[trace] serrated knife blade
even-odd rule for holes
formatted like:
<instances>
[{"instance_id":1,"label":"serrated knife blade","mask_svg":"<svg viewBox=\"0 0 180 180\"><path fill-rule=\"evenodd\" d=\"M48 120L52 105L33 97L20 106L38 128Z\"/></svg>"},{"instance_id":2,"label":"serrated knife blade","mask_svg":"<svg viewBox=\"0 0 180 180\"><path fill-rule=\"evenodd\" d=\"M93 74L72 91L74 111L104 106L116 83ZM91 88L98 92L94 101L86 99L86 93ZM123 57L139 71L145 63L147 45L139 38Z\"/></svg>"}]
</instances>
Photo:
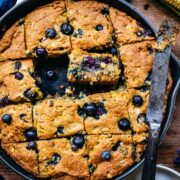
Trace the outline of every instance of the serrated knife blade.
<instances>
[{"instance_id":1,"label":"serrated knife blade","mask_svg":"<svg viewBox=\"0 0 180 180\"><path fill-rule=\"evenodd\" d=\"M149 102L147 112L147 120L149 124L149 135L145 157L145 161L143 171L142 178L140 179L145 180L154 180L155 178L157 158L159 139L160 130L163 118L164 106L164 99L165 95L167 78L168 74L169 62L172 46L172 44L174 41L178 32L172 20L165 20L161 25L157 34L156 41L157 39L157 46L155 49L155 60L153 66L151 83L150 90Z\"/></svg>"}]
</instances>

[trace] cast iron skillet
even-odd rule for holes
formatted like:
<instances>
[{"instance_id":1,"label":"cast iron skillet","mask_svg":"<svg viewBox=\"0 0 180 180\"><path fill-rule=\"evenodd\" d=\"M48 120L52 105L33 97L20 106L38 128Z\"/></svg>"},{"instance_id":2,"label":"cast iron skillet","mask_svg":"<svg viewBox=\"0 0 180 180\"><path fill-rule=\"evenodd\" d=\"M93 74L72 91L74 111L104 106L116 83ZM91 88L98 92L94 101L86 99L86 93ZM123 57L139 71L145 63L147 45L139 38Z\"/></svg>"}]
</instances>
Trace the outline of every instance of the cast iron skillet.
<instances>
[{"instance_id":1,"label":"cast iron skillet","mask_svg":"<svg viewBox=\"0 0 180 180\"><path fill-rule=\"evenodd\" d=\"M178 92L180 85L180 61L172 52L170 62L170 66L172 74L173 82L173 86L169 96L166 114L162 125L162 129L160 139L160 143L162 142L170 125L171 120L174 109L176 96ZM4 28L9 26L21 17L22 17L26 14L31 11L37 6L41 5L43 3L47 1L45 0L24 0L19 3L3 16L0 20L0 29ZM104 2L113 6L121 10L126 12L133 17L139 21L145 27L146 27L150 29L154 32L156 32L155 28L152 25L142 13L140 12L134 7L128 3L123 0L103 0ZM0 161L3 163L12 170L24 178L28 180L35 180L38 179L24 170L11 159L1 147L0 149ZM118 180L122 179L139 167L139 166L143 164L144 160L144 157L140 162L135 164L129 168L122 174L121 175L116 177L115 179Z\"/></svg>"}]
</instances>

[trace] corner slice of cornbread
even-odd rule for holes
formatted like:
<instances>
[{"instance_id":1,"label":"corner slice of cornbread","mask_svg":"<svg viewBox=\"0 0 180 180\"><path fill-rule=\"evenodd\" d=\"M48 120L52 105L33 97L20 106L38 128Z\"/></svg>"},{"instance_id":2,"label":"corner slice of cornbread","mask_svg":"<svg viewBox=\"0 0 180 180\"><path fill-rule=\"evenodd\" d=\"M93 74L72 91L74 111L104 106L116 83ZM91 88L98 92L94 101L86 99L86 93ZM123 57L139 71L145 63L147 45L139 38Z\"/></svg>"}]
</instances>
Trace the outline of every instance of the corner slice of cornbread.
<instances>
[{"instance_id":1,"label":"corner slice of cornbread","mask_svg":"<svg viewBox=\"0 0 180 180\"><path fill-rule=\"evenodd\" d=\"M25 39L24 24L24 19L21 19L15 23L12 27L8 29L5 33L0 39L0 61L5 61L11 59L22 59L26 57L25 51L26 51Z\"/></svg>"},{"instance_id":2,"label":"corner slice of cornbread","mask_svg":"<svg viewBox=\"0 0 180 180\"><path fill-rule=\"evenodd\" d=\"M32 149L29 147L32 146L28 143L9 143L5 144L3 143L1 144L3 148L7 153L7 154L11 156L14 161L24 169L29 172L37 176L39 175L38 164L38 157L37 153L36 148ZM32 142L35 143L37 142Z\"/></svg>"}]
</instances>

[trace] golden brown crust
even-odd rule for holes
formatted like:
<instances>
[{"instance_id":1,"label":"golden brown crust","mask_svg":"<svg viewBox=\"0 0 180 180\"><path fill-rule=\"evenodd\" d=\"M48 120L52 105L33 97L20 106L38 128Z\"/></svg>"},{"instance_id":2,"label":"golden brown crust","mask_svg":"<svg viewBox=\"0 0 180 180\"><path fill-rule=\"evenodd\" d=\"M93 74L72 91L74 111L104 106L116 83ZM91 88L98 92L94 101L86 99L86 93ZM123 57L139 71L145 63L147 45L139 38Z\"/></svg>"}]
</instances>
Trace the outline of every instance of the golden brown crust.
<instances>
[{"instance_id":1,"label":"golden brown crust","mask_svg":"<svg viewBox=\"0 0 180 180\"><path fill-rule=\"evenodd\" d=\"M85 146L77 151L72 151L70 141L67 139L64 138L60 139L45 141L41 141L37 142L39 151L39 160L40 176L42 177L46 177L60 175L68 174L75 177L82 178L88 178L89 174L88 171L87 160L83 157L86 153L85 148ZM59 155L61 157L60 158L57 164L53 165L54 164L50 164L47 162L51 161L52 157L55 153Z\"/></svg>"},{"instance_id":2,"label":"golden brown crust","mask_svg":"<svg viewBox=\"0 0 180 180\"><path fill-rule=\"evenodd\" d=\"M32 112L32 105L27 103L28 104L16 105L11 105L0 109L0 126L2 142L5 143L17 142L21 142L26 141L26 136L25 138L24 132L28 129L33 127ZM7 114L11 116L12 120L10 124L7 124L2 121L3 116Z\"/></svg>"},{"instance_id":3,"label":"golden brown crust","mask_svg":"<svg viewBox=\"0 0 180 180\"><path fill-rule=\"evenodd\" d=\"M37 131L39 139L48 139L56 137L67 136L73 135L77 133L85 133L84 130L84 125L83 118L78 115L78 109L79 105L72 100L70 99L62 99L60 98L55 100L51 99L47 99L35 105L33 109L34 117L34 124L37 129Z\"/></svg>"},{"instance_id":4,"label":"golden brown crust","mask_svg":"<svg viewBox=\"0 0 180 180\"><path fill-rule=\"evenodd\" d=\"M142 27L141 28L137 21L129 16L125 13L115 8L111 7L110 10L110 16L115 32L116 39L117 43L119 46L125 44L133 43L141 41L145 39L146 40L153 39L155 38L151 36L147 36L141 35L143 36L138 36L138 33L144 31Z\"/></svg>"},{"instance_id":5,"label":"golden brown crust","mask_svg":"<svg viewBox=\"0 0 180 180\"><path fill-rule=\"evenodd\" d=\"M89 158L88 163L92 166L94 166L94 170L91 175L91 180L100 179L104 180L106 179L110 179L119 174L132 165L134 161L133 159L132 152L131 135L112 135L114 136L108 135L102 135L100 136L88 136L87 139L87 149L89 153ZM111 156L112 157L108 160L102 159L102 154L105 150L106 151L110 152ZM112 147L117 145L117 143L119 143L119 147L118 145L115 149Z\"/></svg>"},{"instance_id":6,"label":"golden brown crust","mask_svg":"<svg viewBox=\"0 0 180 180\"><path fill-rule=\"evenodd\" d=\"M24 24L22 23L20 23L24 21L23 19L22 19L17 22L8 30L6 32L0 40L0 61L2 61L10 59L17 59L24 58L26 57L25 52L25 46L24 29Z\"/></svg>"},{"instance_id":7,"label":"golden brown crust","mask_svg":"<svg viewBox=\"0 0 180 180\"><path fill-rule=\"evenodd\" d=\"M82 106L86 103L103 103L104 107L107 112L103 114L97 119L93 117L89 117L85 118L85 128L87 133L90 134L116 134L127 133L131 133L131 130L123 131L118 127L118 123L122 118L126 118L129 119L128 110L128 105L129 99L127 91L113 91L109 93L102 93L91 95L86 98L82 100L82 104L80 105Z\"/></svg>"},{"instance_id":8,"label":"golden brown crust","mask_svg":"<svg viewBox=\"0 0 180 180\"><path fill-rule=\"evenodd\" d=\"M67 0L66 3L68 19L69 19L70 23L74 28L74 33L71 37L71 40L73 49L81 49L85 50L94 48L99 49L103 48L101 47L106 47L111 44L112 40L112 37L113 29L110 22L109 17L102 14L101 11L104 7L108 7L107 6L106 4L94 1L75 1ZM99 25L103 26L103 30L98 31L95 27ZM77 35L79 29L83 32L79 35Z\"/></svg>"},{"instance_id":9,"label":"golden brown crust","mask_svg":"<svg viewBox=\"0 0 180 180\"><path fill-rule=\"evenodd\" d=\"M42 98L42 94L40 90L36 85L35 80L32 76L32 74L34 71L33 61L31 59L27 59L27 60L20 61L20 60L1 63L0 64L0 90L0 99L1 101L4 97L5 98L10 102L16 102L16 103L24 101L29 101L33 99L30 99L26 92L30 89L33 93L37 93L35 99L40 99Z\"/></svg>"},{"instance_id":10,"label":"golden brown crust","mask_svg":"<svg viewBox=\"0 0 180 180\"><path fill-rule=\"evenodd\" d=\"M35 175L37 175L39 174L38 167L38 162L37 155L36 151L27 149L28 143L12 143L4 144L2 143L1 145L12 158L17 163L26 170L31 173Z\"/></svg>"},{"instance_id":11,"label":"golden brown crust","mask_svg":"<svg viewBox=\"0 0 180 180\"><path fill-rule=\"evenodd\" d=\"M69 52L70 48L71 48L70 41L70 37L61 33L60 29L61 25L65 23L67 23L67 19L66 15L64 2L61 0L59 1L55 1L49 4L38 8L29 14L27 16L25 20L26 35L27 53L31 55L36 56L34 52L37 47L45 47L48 53L48 56L56 56ZM45 34L48 29L49 28L53 28L55 29L57 34L55 38L51 39L45 37Z\"/></svg>"}]
</instances>

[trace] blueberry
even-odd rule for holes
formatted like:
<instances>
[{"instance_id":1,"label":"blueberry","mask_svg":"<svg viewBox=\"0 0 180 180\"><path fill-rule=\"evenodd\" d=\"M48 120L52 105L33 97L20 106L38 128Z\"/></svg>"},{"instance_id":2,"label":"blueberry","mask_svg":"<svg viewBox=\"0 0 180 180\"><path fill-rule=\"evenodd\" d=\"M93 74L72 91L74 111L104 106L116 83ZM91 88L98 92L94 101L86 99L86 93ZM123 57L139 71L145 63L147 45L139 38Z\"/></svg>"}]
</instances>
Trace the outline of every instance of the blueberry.
<instances>
[{"instance_id":1,"label":"blueberry","mask_svg":"<svg viewBox=\"0 0 180 180\"><path fill-rule=\"evenodd\" d=\"M180 165L180 157L175 157L173 161L175 165Z\"/></svg>"},{"instance_id":2,"label":"blueberry","mask_svg":"<svg viewBox=\"0 0 180 180\"><path fill-rule=\"evenodd\" d=\"M140 107L138 106L142 106L143 102L143 98L139 95L136 95L134 96L133 97L132 102L134 105L135 106Z\"/></svg>"},{"instance_id":3,"label":"blueberry","mask_svg":"<svg viewBox=\"0 0 180 180\"><path fill-rule=\"evenodd\" d=\"M22 65L22 63L20 62L15 62L15 67L17 70L21 69Z\"/></svg>"},{"instance_id":4,"label":"blueberry","mask_svg":"<svg viewBox=\"0 0 180 180\"><path fill-rule=\"evenodd\" d=\"M6 95L5 97L3 97L0 101L0 103L7 104L10 102L10 101Z\"/></svg>"},{"instance_id":5,"label":"blueberry","mask_svg":"<svg viewBox=\"0 0 180 180\"><path fill-rule=\"evenodd\" d=\"M38 96L37 92L34 92L30 89L26 90L24 93L25 97L26 97L31 100L35 100Z\"/></svg>"},{"instance_id":6,"label":"blueberry","mask_svg":"<svg viewBox=\"0 0 180 180\"><path fill-rule=\"evenodd\" d=\"M40 58L42 58L46 57L48 53L47 52L45 48L37 48L36 51L36 55Z\"/></svg>"},{"instance_id":7,"label":"blueberry","mask_svg":"<svg viewBox=\"0 0 180 180\"><path fill-rule=\"evenodd\" d=\"M11 115L7 114L5 114L4 116L3 114L2 120L3 122L9 125L10 123L11 125L12 119Z\"/></svg>"},{"instance_id":8,"label":"blueberry","mask_svg":"<svg viewBox=\"0 0 180 180\"><path fill-rule=\"evenodd\" d=\"M98 31L102 31L103 30L103 26L101 25L97 25L95 29Z\"/></svg>"},{"instance_id":9,"label":"blueberry","mask_svg":"<svg viewBox=\"0 0 180 180\"><path fill-rule=\"evenodd\" d=\"M96 104L92 103L93 104L85 104L84 107L84 111L86 112L87 116L94 116L95 115L97 111Z\"/></svg>"},{"instance_id":10,"label":"blueberry","mask_svg":"<svg viewBox=\"0 0 180 180\"><path fill-rule=\"evenodd\" d=\"M48 30L47 28L46 34L46 38L48 38L52 39L56 37L57 33L55 29L53 28L49 28Z\"/></svg>"},{"instance_id":11,"label":"blueberry","mask_svg":"<svg viewBox=\"0 0 180 180\"><path fill-rule=\"evenodd\" d=\"M105 160L109 160L111 157L111 153L108 151L103 151L101 154L101 158Z\"/></svg>"},{"instance_id":12,"label":"blueberry","mask_svg":"<svg viewBox=\"0 0 180 180\"><path fill-rule=\"evenodd\" d=\"M118 123L118 127L122 130L124 131L132 129L131 128L130 121L126 118L122 118Z\"/></svg>"},{"instance_id":13,"label":"blueberry","mask_svg":"<svg viewBox=\"0 0 180 180\"><path fill-rule=\"evenodd\" d=\"M114 55L117 55L118 53L117 48L115 47L111 47L110 49L109 47L109 52Z\"/></svg>"},{"instance_id":14,"label":"blueberry","mask_svg":"<svg viewBox=\"0 0 180 180\"><path fill-rule=\"evenodd\" d=\"M61 32L66 35L72 35L74 31L74 29L72 25L68 23L64 23L66 24L62 24L60 28L61 28Z\"/></svg>"},{"instance_id":15,"label":"blueberry","mask_svg":"<svg viewBox=\"0 0 180 180\"><path fill-rule=\"evenodd\" d=\"M56 76L56 73L54 71L50 70L51 71L47 71L46 74L47 78L51 80L55 80Z\"/></svg>"},{"instance_id":16,"label":"blueberry","mask_svg":"<svg viewBox=\"0 0 180 180\"><path fill-rule=\"evenodd\" d=\"M73 69L69 72L72 73L73 75L77 75L78 71L77 68L75 69Z\"/></svg>"},{"instance_id":17,"label":"blueberry","mask_svg":"<svg viewBox=\"0 0 180 180\"><path fill-rule=\"evenodd\" d=\"M37 137L37 131L34 129L27 129L24 133L25 136L27 140L32 141L36 139Z\"/></svg>"},{"instance_id":18,"label":"blueberry","mask_svg":"<svg viewBox=\"0 0 180 180\"><path fill-rule=\"evenodd\" d=\"M138 115L137 119L138 123L146 122L146 114L144 113L142 113Z\"/></svg>"},{"instance_id":19,"label":"blueberry","mask_svg":"<svg viewBox=\"0 0 180 180\"><path fill-rule=\"evenodd\" d=\"M51 160L46 164L51 165L56 165L60 162L61 158L61 157L58 153L54 153Z\"/></svg>"},{"instance_id":20,"label":"blueberry","mask_svg":"<svg viewBox=\"0 0 180 180\"><path fill-rule=\"evenodd\" d=\"M65 127L61 126L57 128L57 132L56 133L57 135L61 135L64 134L64 128Z\"/></svg>"},{"instance_id":21,"label":"blueberry","mask_svg":"<svg viewBox=\"0 0 180 180\"><path fill-rule=\"evenodd\" d=\"M109 15L109 7L104 7L101 11L102 14L105 15Z\"/></svg>"},{"instance_id":22,"label":"blueberry","mask_svg":"<svg viewBox=\"0 0 180 180\"><path fill-rule=\"evenodd\" d=\"M84 138L85 137L78 135L74 137L72 141L74 145L75 145L79 148L82 148L84 144Z\"/></svg>"},{"instance_id":23,"label":"blueberry","mask_svg":"<svg viewBox=\"0 0 180 180\"><path fill-rule=\"evenodd\" d=\"M21 80L25 77L24 76L22 73L18 72L15 73L15 77L17 80Z\"/></svg>"},{"instance_id":24,"label":"blueberry","mask_svg":"<svg viewBox=\"0 0 180 180\"><path fill-rule=\"evenodd\" d=\"M37 145L35 141L32 141L28 142L28 144L26 148L29 150L35 150L36 152L37 148Z\"/></svg>"}]
</instances>

